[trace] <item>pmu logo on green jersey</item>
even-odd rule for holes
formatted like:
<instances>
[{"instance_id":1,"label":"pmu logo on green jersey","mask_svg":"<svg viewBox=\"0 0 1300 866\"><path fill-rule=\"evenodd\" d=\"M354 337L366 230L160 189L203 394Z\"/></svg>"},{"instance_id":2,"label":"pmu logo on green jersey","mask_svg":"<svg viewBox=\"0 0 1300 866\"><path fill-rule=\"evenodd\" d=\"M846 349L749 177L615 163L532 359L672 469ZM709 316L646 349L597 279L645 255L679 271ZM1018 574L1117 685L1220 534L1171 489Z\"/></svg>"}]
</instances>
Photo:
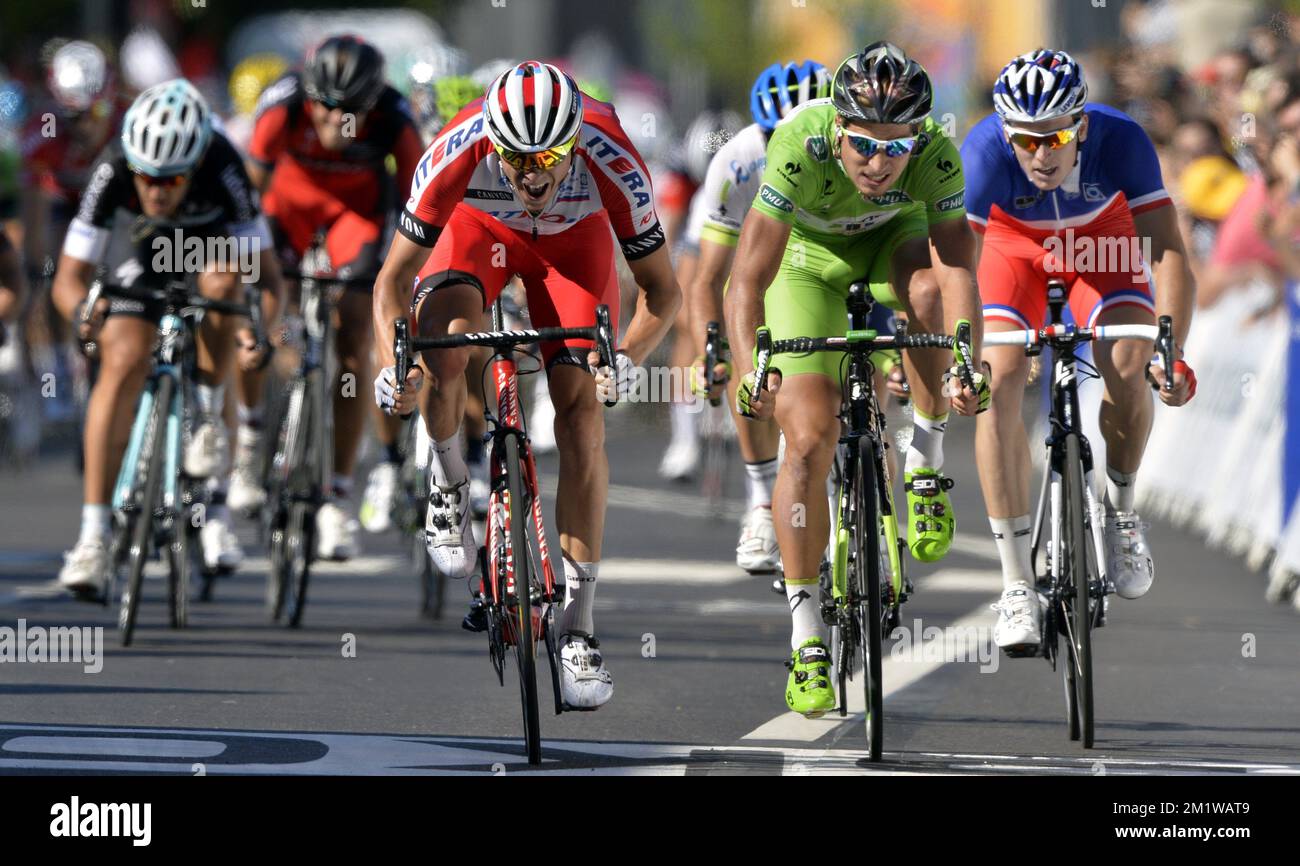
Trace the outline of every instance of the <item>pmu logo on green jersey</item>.
<instances>
[{"instance_id":1,"label":"pmu logo on green jersey","mask_svg":"<svg viewBox=\"0 0 1300 866\"><path fill-rule=\"evenodd\" d=\"M896 190L890 190L881 196L870 198L870 201L878 205L885 206L911 202L912 200L904 191L895 189Z\"/></svg>"},{"instance_id":2,"label":"pmu logo on green jersey","mask_svg":"<svg viewBox=\"0 0 1300 866\"><path fill-rule=\"evenodd\" d=\"M964 207L964 190L961 190L956 193L940 200L935 205L935 209L940 212L956 210L960 209Z\"/></svg>"},{"instance_id":3,"label":"pmu logo on green jersey","mask_svg":"<svg viewBox=\"0 0 1300 866\"><path fill-rule=\"evenodd\" d=\"M795 204L768 185L764 183L760 189L759 196L761 200L769 206L783 211L789 213L793 213Z\"/></svg>"},{"instance_id":4,"label":"pmu logo on green jersey","mask_svg":"<svg viewBox=\"0 0 1300 866\"><path fill-rule=\"evenodd\" d=\"M819 162L823 162L827 161L829 154L829 147L826 137L822 136L810 136L805 139L805 148L809 155Z\"/></svg>"}]
</instances>

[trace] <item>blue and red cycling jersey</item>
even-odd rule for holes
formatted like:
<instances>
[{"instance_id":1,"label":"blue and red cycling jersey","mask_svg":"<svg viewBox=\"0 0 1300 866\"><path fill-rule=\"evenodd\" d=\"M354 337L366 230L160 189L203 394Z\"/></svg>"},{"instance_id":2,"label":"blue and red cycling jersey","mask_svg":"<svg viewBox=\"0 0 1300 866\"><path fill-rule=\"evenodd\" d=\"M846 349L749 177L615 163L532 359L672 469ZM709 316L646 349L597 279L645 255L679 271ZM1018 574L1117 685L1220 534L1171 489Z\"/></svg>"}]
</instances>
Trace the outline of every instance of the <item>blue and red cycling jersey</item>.
<instances>
[{"instance_id":1,"label":"blue and red cycling jersey","mask_svg":"<svg viewBox=\"0 0 1300 866\"><path fill-rule=\"evenodd\" d=\"M1120 266L1089 257L1086 267L1075 267L1073 258L1063 264L1048 256L1052 237L1067 239L1072 245L1104 240L1137 238L1134 215L1170 205L1153 144L1138 123L1119 110L1097 103L1086 103L1087 138L1079 143L1076 165L1060 186L1050 192L1037 189L1024 173L996 115L987 116L971 130L960 149L966 181L966 210L971 226L985 238L977 277L986 319L1001 319L1025 328L1041 327L1046 310L1045 285L1048 276L1062 276L1070 288L1070 307L1077 323L1091 325L1105 309L1128 305L1154 310L1148 270L1140 260Z\"/></svg>"}]
</instances>

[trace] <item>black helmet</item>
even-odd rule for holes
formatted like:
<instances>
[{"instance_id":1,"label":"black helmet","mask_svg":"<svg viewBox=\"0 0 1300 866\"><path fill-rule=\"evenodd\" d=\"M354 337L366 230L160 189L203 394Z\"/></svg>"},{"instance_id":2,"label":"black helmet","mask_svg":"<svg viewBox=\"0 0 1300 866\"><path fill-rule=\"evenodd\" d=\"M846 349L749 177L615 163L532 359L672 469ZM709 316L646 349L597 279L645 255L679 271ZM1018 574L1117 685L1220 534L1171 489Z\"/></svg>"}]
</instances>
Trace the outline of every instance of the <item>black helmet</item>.
<instances>
[{"instance_id":1,"label":"black helmet","mask_svg":"<svg viewBox=\"0 0 1300 866\"><path fill-rule=\"evenodd\" d=\"M329 107L338 107L354 111L366 111L373 107L385 87L383 56L374 46L352 35L328 37L310 53L305 64L304 85L308 97Z\"/></svg>"},{"instance_id":2,"label":"black helmet","mask_svg":"<svg viewBox=\"0 0 1300 866\"><path fill-rule=\"evenodd\" d=\"M832 100L836 109L845 119L871 123L918 123L931 112L933 93L932 83L924 68L892 43L880 41L867 46L858 54L847 58L836 71L833 82Z\"/></svg>"}]
</instances>

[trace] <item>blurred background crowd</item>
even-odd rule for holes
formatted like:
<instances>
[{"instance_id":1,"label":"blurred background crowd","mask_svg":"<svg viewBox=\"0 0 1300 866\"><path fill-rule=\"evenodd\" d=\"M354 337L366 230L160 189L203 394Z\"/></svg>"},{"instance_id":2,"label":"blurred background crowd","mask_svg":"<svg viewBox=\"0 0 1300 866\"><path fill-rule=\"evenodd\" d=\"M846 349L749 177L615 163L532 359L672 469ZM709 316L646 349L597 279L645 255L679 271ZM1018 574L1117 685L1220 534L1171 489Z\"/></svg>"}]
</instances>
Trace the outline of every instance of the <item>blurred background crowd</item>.
<instances>
[{"instance_id":1,"label":"blurred background crowd","mask_svg":"<svg viewBox=\"0 0 1300 866\"><path fill-rule=\"evenodd\" d=\"M744 122L753 75L772 62L810 58L832 66L867 42L888 37L924 63L936 83L936 113L957 139L989 110L994 75L1011 57L1041 45L1068 50L1083 62L1094 100L1118 106L1143 124L1158 148L1166 186L1177 202L1197 279L1199 305L1215 332L1198 323L1199 346L1237 359L1199 401L1198 413L1158 426L1155 439L1168 442L1214 420L1201 433L1256 443L1250 459L1266 463L1278 488L1274 513L1223 539L1260 566L1273 562L1274 597L1289 595L1300 567L1300 522L1289 519L1300 487L1300 421L1291 425L1287 383L1292 321L1300 321L1294 288L1300 262L1300 0L819 0L409 0L363 9L327 0L12 0L0 5L0 222L19 251L30 291L16 339L0 350L0 381L55 368L61 362L46 349L60 337L41 295L60 243L36 211L58 213L76 204L60 199L60 184L41 176L41 124L50 117L80 125L88 150L102 145L131 95L156 82L183 74L202 89L236 143L247 136L260 90L301 60L306 49L330 33L355 32L385 51L391 83L407 95L427 138L507 63L531 57L554 62L574 74L586 92L612 103L652 169L666 226L679 221L723 128ZM0 421L8 414L8 454L29 455L77 416L72 395L18 409L13 386L0 387ZM86 40L103 51L111 71L106 86L90 99L71 99L50 86L50 60L68 40ZM1194 523L1200 499L1223 491L1186 489L1143 470L1148 495L1163 499L1167 515ZM1261 430L1234 433L1231 426L1252 413ZM1281 347L1282 360L1249 353L1264 345ZM1195 475L1197 467L1170 463L1161 473ZM703 112L724 110L733 115L710 114L705 136L695 122ZM1202 451L1195 461L1228 460L1216 451ZM1194 354L1202 381L1212 378Z\"/></svg>"}]
</instances>

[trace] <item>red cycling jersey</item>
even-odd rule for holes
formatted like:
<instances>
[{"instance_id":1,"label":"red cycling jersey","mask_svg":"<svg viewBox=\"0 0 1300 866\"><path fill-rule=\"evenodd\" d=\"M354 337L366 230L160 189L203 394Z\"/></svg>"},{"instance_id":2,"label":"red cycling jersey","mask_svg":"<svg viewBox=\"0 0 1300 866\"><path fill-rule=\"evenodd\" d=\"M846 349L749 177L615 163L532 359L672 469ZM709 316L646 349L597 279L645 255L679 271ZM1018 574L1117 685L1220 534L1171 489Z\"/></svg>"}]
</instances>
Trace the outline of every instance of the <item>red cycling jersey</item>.
<instances>
[{"instance_id":1,"label":"red cycling jersey","mask_svg":"<svg viewBox=\"0 0 1300 866\"><path fill-rule=\"evenodd\" d=\"M308 113L311 107L297 73L286 76L267 88L261 98L248 151L251 160L273 171L262 202L283 250L301 256L320 229L328 229L326 244L332 262L338 270L373 271L386 216L400 203L399 191L407 188L424 148L405 101L392 87L386 89L343 150L330 151L320 143ZM390 175L385 161L391 155L396 163L396 175Z\"/></svg>"},{"instance_id":2,"label":"red cycling jersey","mask_svg":"<svg viewBox=\"0 0 1300 866\"><path fill-rule=\"evenodd\" d=\"M27 124L23 140L21 182L24 189L39 189L52 199L66 221L75 216L81 195L90 180L90 173L98 157L110 140L119 132L126 105L115 101L111 107L112 117L103 138L83 146L76 143L65 129L70 122L48 112L35 114Z\"/></svg>"}]
</instances>

